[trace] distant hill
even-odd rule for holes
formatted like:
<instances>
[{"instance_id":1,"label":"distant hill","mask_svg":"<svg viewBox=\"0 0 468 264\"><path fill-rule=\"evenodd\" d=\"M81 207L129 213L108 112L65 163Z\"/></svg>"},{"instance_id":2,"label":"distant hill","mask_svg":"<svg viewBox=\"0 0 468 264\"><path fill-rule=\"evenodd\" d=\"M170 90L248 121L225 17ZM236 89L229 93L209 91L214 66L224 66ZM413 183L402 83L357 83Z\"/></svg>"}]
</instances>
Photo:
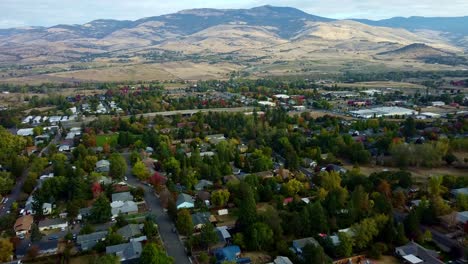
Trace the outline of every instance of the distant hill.
<instances>
[{"instance_id":1,"label":"distant hill","mask_svg":"<svg viewBox=\"0 0 468 264\"><path fill-rule=\"evenodd\" d=\"M440 31L441 32L458 35L459 36L464 36L468 35L468 16L460 17L422 17L414 16L408 18L400 17L396 17L377 21L364 19L353 19L356 21L366 24L374 26L390 27L395 28L403 28L411 31L424 30Z\"/></svg>"},{"instance_id":2,"label":"distant hill","mask_svg":"<svg viewBox=\"0 0 468 264\"><path fill-rule=\"evenodd\" d=\"M96 20L82 25L58 25L50 27L37 27L0 29L0 68L11 69L12 65L20 67L22 71L10 70L0 75L0 80L12 77L25 77L38 72L46 74L45 80L51 80L50 74L57 73L63 78L78 76L75 72L87 70L95 75L94 67L124 67L130 65L137 65L186 61L194 63L228 63L226 69L245 69L277 74L296 72L282 65L291 64L301 68L297 72L310 71L319 64L336 71L361 69L366 70L389 60L414 58L432 64L458 65L463 61L464 51L468 49L468 18L396 18L378 21L364 20L336 20L309 14L291 7L276 7L267 5L248 9L190 9L171 14L144 18L134 21L124 21L105 19ZM31 66L37 67L35 71L28 72ZM387 58L376 60L374 56ZM319 62L309 66L310 61ZM394 63L390 67L400 67ZM56 64L48 68L42 66ZM137 76L136 72L126 71ZM170 67L181 67L185 64L180 65ZM354 66L360 64L359 69Z\"/></svg>"},{"instance_id":3,"label":"distant hill","mask_svg":"<svg viewBox=\"0 0 468 264\"><path fill-rule=\"evenodd\" d=\"M377 54L382 58L389 58L393 59L398 58L407 60L408 59L413 59L421 61L425 63L432 64L439 64L455 66L458 65L468 65L468 61L465 57L457 56L456 54L438 49L429 46L421 43L415 43L395 50L384 52Z\"/></svg>"},{"instance_id":4,"label":"distant hill","mask_svg":"<svg viewBox=\"0 0 468 264\"><path fill-rule=\"evenodd\" d=\"M454 56L454 54L452 53L446 52L442 50L431 47L425 44L419 43L414 43L395 50L384 52L378 53L378 55L387 56L399 57L410 58L417 58L435 56Z\"/></svg>"}]
</instances>

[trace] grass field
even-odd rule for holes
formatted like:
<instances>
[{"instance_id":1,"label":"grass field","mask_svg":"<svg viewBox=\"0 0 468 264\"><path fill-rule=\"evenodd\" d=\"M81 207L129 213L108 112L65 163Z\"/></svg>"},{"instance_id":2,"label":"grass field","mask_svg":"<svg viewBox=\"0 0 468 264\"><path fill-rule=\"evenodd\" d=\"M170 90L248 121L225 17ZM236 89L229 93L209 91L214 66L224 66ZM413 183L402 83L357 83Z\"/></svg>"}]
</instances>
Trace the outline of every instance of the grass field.
<instances>
[{"instance_id":1,"label":"grass field","mask_svg":"<svg viewBox=\"0 0 468 264\"><path fill-rule=\"evenodd\" d=\"M107 143L109 145L115 144L117 142L118 134L114 134L110 135L100 135L96 136L96 145L100 147Z\"/></svg>"},{"instance_id":2,"label":"grass field","mask_svg":"<svg viewBox=\"0 0 468 264\"><path fill-rule=\"evenodd\" d=\"M435 176L448 175L459 176L457 177L467 176L466 170L461 169L444 167L436 168L416 168L412 167L407 169L408 172L411 172L413 177L417 179L425 179L429 177ZM365 175L369 175L374 172L381 172L386 169L392 171L396 171L400 169L388 167L380 166L371 165L373 166L360 166L360 171ZM343 166L348 169L352 169L352 165Z\"/></svg>"},{"instance_id":3,"label":"grass field","mask_svg":"<svg viewBox=\"0 0 468 264\"><path fill-rule=\"evenodd\" d=\"M360 88L365 88L369 89L374 88L409 88L420 89L425 88L424 86L416 84L403 82L392 82L390 81L386 82L380 81L377 81L373 82L368 82L346 83L338 83L337 86L339 87Z\"/></svg>"}]
</instances>

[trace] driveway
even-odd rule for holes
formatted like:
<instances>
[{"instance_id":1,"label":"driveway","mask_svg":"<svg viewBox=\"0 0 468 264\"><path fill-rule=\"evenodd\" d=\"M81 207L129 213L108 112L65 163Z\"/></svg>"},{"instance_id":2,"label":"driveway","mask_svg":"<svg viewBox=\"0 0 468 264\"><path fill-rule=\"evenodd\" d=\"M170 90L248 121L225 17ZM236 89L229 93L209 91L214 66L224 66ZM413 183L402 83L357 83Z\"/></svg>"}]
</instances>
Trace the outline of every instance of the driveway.
<instances>
[{"instance_id":1,"label":"driveway","mask_svg":"<svg viewBox=\"0 0 468 264\"><path fill-rule=\"evenodd\" d=\"M170 218L167 213L164 212L163 208L159 199L155 196L153 188L150 187L143 184L137 179L132 175L130 163L128 163L128 168L126 176L127 176L129 184L137 187L140 186L144 188L145 192L145 200L149 209L152 213L156 215L156 221L158 226L161 239L164 245L168 255L174 258L175 263L180 264L190 264L189 260L185 251L185 248L181 241L176 233L172 232L172 230L174 223ZM123 156L128 160L129 155L124 153Z\"/></svg>"}]
</instances>

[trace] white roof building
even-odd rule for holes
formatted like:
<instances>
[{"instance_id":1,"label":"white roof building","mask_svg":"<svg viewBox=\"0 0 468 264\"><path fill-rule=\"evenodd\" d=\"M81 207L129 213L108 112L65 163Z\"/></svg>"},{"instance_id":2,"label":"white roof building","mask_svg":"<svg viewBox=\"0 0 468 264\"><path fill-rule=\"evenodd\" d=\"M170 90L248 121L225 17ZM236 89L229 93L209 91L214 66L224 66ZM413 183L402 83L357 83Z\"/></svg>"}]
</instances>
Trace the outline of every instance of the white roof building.
<instances>
[{"instance_id":1,"label":"white roof building","mask_svg":"<svg viewBox=\"0 0 468 264\"><path fill-rule=\"evenodd\" d=\"M278 99L288 99L291 97L285 94L278 94L273 96L276 97Z\"/></svg>"},{"instance_id":2,"label":"white roof building","mask_svg":"<svg viewBox=\"0 0 468 264\"><path fill-rule=\"evenodd\" d=\"M17 135L22 136L30 136L34 135L33 128L27 128L23 129L19 129L17 132Z\"/></svg>"},{"instance_id":3,"label":"white roof building","mask_svg":"<svg viewBox=\"0 0 468 264\"><path fill-rule=\"evenodd\" d=\"M275 107L276 105L275 103L268 101L259 101L258 103L259 105L266 106Z\"/></svg>"},{"instance_id":4,"label":"white roof building","mask_svg":"<svg viewBox=\"0 0 468 264\"><path fill-rule=\"evenodd\" d=\"M412 115L416 113L416 111L409 109L401 107L376 107L378 108L365 109L354 111L350 111L351 114L356 117L363 118L383 117L402 116L408 116Z\"/></svg>"}]
</instances>

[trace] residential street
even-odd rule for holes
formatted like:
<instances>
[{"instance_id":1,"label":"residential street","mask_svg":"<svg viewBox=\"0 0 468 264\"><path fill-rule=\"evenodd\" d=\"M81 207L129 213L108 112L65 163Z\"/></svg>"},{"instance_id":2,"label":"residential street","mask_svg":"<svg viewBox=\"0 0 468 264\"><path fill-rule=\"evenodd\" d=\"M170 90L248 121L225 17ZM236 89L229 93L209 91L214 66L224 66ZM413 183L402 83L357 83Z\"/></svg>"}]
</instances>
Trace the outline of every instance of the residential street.
<instances>
[{"instance_id":1,"label":"residential street","mask_svg":"<svg viewBox=\"0 0 468 264\"><path fill-rule=\"evenodd\" d=\"M174 258L175 263L180 264L190 264L190 262L185 251L184 245L182 243L179 239L177 233L171 232L174 224L166 212L164 212L163 208L160 201L156 196L152 188L143 184L137 179L132 175L130 163L128 163L128 168L127 173L128 183L136 187L140 186L144 188L145 192L145 199L149 209L156 217L157 224L159 228L160 236L165 247L168 255ZM129 155L122 154L128 161Z\"/></svg>"},{"instance_id":2,"label":"residential street","mask_svg":"<svg viewBox=\"0 0 468 264\"><path fill-rule=\"evenodd\" d=\"M6 196L7 198L8 196L8 201L4 204L1 205L0 212L0 216L1 216L5 215L8 210L10 210L12 203L18 200L20 194L22 189L22 187L26 179L28 174L28 170L25 170L23 174L20 178L18 178L14 187L10 195ZM39 154L39 156L41 156L47 151L51 143L56 144L59 142L60 138L60 133L56 133L58 134L52 140Z\"/></svg>"}]
</instances>

